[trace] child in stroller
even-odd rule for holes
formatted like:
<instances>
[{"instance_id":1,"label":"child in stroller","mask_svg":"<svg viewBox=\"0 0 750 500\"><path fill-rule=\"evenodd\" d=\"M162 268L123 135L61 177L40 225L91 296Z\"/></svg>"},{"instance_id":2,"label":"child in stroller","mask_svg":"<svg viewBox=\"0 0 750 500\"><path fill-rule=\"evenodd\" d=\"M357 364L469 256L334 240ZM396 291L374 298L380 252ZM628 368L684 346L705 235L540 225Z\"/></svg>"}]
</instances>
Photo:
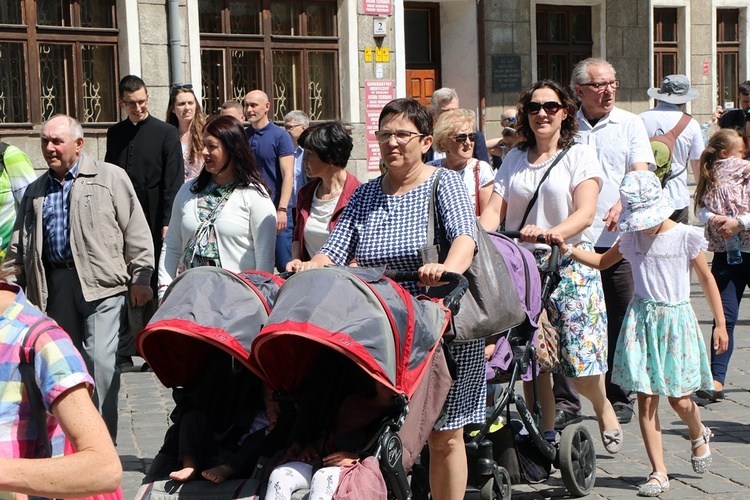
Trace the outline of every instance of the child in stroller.
<instances>
[{"instance_id":1,"label":"child in stroller","mask_svg":"<svg viewBox=\"0 0 750 500\"><path fill-rule=\"evenodd\" d=\"M192 480L198 472L206 479L218 484L234 474L248 477L259 455L259 445L263 440L270 425L263 401L263 383L228 354L214 347L204 369L197 381L188 388L175 389L175 398L180 416L175 419L179 424L178 437L178 458L181 468L169 474L170 478L179 481Z\"/></svg>"},{"instance_id":2,"label":"child in stroller","mask_svg":"<svg viewBox=\"0 0 750 500\"><path fill-rule=\"evenodd\" d=\"M290 499L293 492L303 488L310 488L310 498L323 499L332 498L338 485L341 466L359 461L359 454L369 442L379 427L379 417L391 407L393 396L387 388L370 377L348 358L328 348L321 348L317 359L298 389L296 417L291 434L291 445L281 453L280 463L270 474L265 499L270 500Z\"/></svg>"}]
</instances>

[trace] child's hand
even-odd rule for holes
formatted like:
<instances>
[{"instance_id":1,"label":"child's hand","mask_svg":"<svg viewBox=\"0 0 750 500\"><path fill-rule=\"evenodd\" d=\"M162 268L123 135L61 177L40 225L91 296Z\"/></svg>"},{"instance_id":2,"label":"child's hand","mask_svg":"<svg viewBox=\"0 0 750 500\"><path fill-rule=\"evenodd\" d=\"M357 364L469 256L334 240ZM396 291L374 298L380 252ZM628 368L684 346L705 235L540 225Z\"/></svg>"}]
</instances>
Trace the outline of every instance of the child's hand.
<instances>
[{"instance_id":1,"label":"child's hand","mask_svg":"<svg viewBox=\"0 0 750 500\"><path fill-rule=\"evenodd\" d=\"M563 237L558 233L546 233L545 237L549 245L555 244L558 246L560 253L565 253L568 249L568 245L564 241Z\"/></svg>"},{"instance_id":2,"label":"child's hand","mask_svg":"<svg viewBox=\"0 0 750 500\"><path fill-rule=\"evenodd\" d=\"M728 336L727 332L726 327L715 326L712 336L713 344L716 354L721 354L725 352L728 348Z\"/></svg>"},{"instance_id":3,"label":"child's hand","mask_svg":"<svg viewBox=\"0 0 750 500\"><path fill-rule=\"evenodd\" d=\"M356 453L352 452L345 452L341 451L339 452L335 452L323 458L323 465L327 467L334 466L341 466L353 463L358 461L359 457Z\"/></svg>"},{"instance_id":4,"label":"child's hand","mask_svg":"<svg viewBox=\"0 0 750 500\"><path fill-rule=\"evenodd\" d=\"M319 456L317 451L314 446L310 445L303 449L299 454L298 458L300 461L308 463L318 458Z\"/></svg>"}]
</instances>

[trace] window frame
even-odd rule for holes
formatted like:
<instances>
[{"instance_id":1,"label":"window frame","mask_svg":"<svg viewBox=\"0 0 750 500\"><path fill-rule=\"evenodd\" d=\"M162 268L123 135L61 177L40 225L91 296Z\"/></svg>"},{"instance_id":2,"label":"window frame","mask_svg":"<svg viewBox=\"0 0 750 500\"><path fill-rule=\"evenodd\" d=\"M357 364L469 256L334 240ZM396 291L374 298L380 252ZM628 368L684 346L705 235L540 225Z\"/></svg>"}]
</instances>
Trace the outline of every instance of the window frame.
<instances>
[{"instance_id":1,"label":"window frame","mask_svg":"<svg viewBox=\"0 0 750 500\"><path fill-rule=\"evenodd\" d=\"M573 67L579 61L592 56L593 52L593 14L591 6L576 6L537 4L535 13L536 19L536 32L532 35L536 37L537 55L537 79L551 78L551 62L552 58L560 56L566 59L567 63L562 65L561 77L563 81L559 82L563 87L567 88L569 84ZM553 14L560 14L564 16L563 31L564 40L551 40L548 17ZM585 14L587 40L573 40L574 25L574 14Z\"/></svg>"},{"instance_id":2,"label":"window frame","mask_svg":"<svg viewBox=\"0 0 750 500\"><path fill-rule=\"evenodd\" d=\"M740 9L736 8L716 8L716 48L717 82L718 103L723 107L725 102L732 101L736 107L738 104L737 95L738 91L737 87L741 79L739 71L740 53ZM725 56L734 56L733 72L737 81L731 82L725 82L726 67L725 62ZM724 34L726 30L724 28L726 20L730 16L733 18L732 23L734 27L735 36L735 40L728 40L724 39ZM726 91L729 96L724 96ZM729 16L723 15L721 14L729 14Z\"/></svg>"},{"instance_id":3,"label":"window frame","mask_svg":"<svg viewBox=\"0 0 750 500\"><path fill-rule=\"evenodd\" d=\"M677 7L656 7L653 9L654 21L654 30L653 34L654 46L654 87L660 87L664 77L669 76L665 73L664 66L664 60L668 57L673 58L674 62L674 75L681 72L679 65L680 26L679 19L680 13ZM673 31L675 35L674 40L664 40L664 29L667 16L674 15L674 22L670 22Z\"/></svg>"},{"instance_id":4,"label":"window frame","mask_svg":"<svg viewBox=\"0 0 750 500\"><path fill-rule=\"evenodd\" d=\"M275 52L295 52L301 54L300 82L297 86L302 88L302 101L304 105L297 108L309 114L310 110L309 52L334 52L335 58L332 93L334 116L326 117L321 119L338 119L341 115L339 65L341 51L340 42L338 4L337 0L285 0L285 3L295 3L300 7L299 15L300 35L286 35L272 34L271 0L261 0L261 34L231 34L229 0L201 0L221 3L221 33L200 32L200 53L203 61L203 50L212 50L221 51L225 62L223 70L223 82L210 82L219 85L218 104L233 98L235 93L232 71L231 55L234 50L260 51L260 81L257 86L268 94L272 107L272 113L276 113L274 105L276 101L273 73ZM333 5L334 20L332 20L335 32L333 36L307 36L307 6L321 4ZM207 81L202 81L204 100L204 108L209 114L216 110L210 108L206 99L209 94ZM272 120L279 121L279 116L271 116Z\"/></svg>"},{"instance_id":5,"label":"window frame","mask_svg":"<svg viewBox=\"0 0 750 500\"><path fill-rule=\"evenodd\" d=\"M115 100L111 104L115 110L114 115L117 120L117 89L119 61L119 31L116 14L116 0L110 0L109 9L113 27L103 28L80 27L80 0L67 0L66 6L71 9L71 26L54 26L37 24L37 2L33 0L23 0L21 4L22 24L0 24L0 42L19 43L23 45L25 80L25 102L28 122L0 122L1 128L28 128L40 125L43 121L40 56L39 47L45 44L71 47L72 52L71 69L74 80L71 85L72 102L68 104L68 110L55 110L56 113L66 112L80 121L84 127L100 127L111 125L115 121L84 122L85 108L83 65L83 45L109 46L113 48L114 87L111 89Z\"/></svg>"}]
</instances>

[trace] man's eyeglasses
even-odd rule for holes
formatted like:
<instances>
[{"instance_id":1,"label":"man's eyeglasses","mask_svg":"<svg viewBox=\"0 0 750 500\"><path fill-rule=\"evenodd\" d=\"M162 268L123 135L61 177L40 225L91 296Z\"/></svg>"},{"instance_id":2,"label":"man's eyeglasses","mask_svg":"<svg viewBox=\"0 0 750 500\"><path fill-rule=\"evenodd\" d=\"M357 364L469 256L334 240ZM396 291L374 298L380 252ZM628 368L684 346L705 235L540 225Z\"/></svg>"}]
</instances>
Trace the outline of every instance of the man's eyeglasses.
<instances>
[{"instance_id":1,"label":"man's eyeglasses","mask_svg":"<svg viewBox=\"0 0 750 500\"><path fill-rule=\"evenodd\" d=\"M543 109L548 115L552 115L557 113L563 106L561 103L554 101L548 101L544 103L534 102L533 101L526 104L525 109L527 113L531 115L535 115L539 113Z\"/></svg>"},{"instance_id":2,"label":"man's eyeglasses","mask_svg":"<svg viewBox=\"0 0 750 500\"><path fill-rule=\"evenodd\" d=\"M473 133L466 133L458 134L452 137L453 140L458 143L463 143L467 141L467 139L471 142L476 142L477 137L477 133L475 132L471 132Z\"/></svg>"},{"instance_id":3,"label":"man's eyeglasses","mask_svg":"<svg viewBox=\"0 0 750 500\"><path fill-rule=\"evenodd\" d=\"M620 80L611 80L613 81L601 82L592 82L580 84L583 86L587 86L592 88L598 92L604 91L608 86L614 89L619 88L620 84Z\"/></svg>"},{"instance_id":4,"label":"man's eyeglasses","mask_svg":"<svg viewBox=\"0 0 750 500\"><path fill-rule=\"evenodd\" d=\"M395 132L383 131L375 131L375 137L378 143L385 144L389 142L391 138L395 136L396 142L401 145L404 145L411 141L416 136L422 138L427 135L415 131L399 130Z\"/></svg>"},{"instance_id":5,"label":"man's eyeglasses","mask_svg":"<svg viewBox=\"0 0 750 500\"><path fill-rule=\"evenodd\" d=\"M501 123L506 122L515 123L516 121L516 117L514 116L510 116L512 117L508 117L501 119Z\"/></svg>"},{"instance_id":6,"label":"man's eyeglasses","mask_svg":"<svg viewBox=\"0 0 750 500\"><path fill-rule=\"evenodd\" d=\"M292 130L297 127L302 126L302 124L284 124L284 127L287 131Z\"/></svg>"},{"instance_id":7,"label":"man's eyeglasses","mask_svg":"<svg viewBox=\"0 0 750 500\"><path fill-rule=\"evenodd\" d=\"M131 101L121 100L121 101L127 108L131 108L132 109L137 107L141 107L145 106L148 102L148 98L136 101Z\"/></svg>"}]
</instances>

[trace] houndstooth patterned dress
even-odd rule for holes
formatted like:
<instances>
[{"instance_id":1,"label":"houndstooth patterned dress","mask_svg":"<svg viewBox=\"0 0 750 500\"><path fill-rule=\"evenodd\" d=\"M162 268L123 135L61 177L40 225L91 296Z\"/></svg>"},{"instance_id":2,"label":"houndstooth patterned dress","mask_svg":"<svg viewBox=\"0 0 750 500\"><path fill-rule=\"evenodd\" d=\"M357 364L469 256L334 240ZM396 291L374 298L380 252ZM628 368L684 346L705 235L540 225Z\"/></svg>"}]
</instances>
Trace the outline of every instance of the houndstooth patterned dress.
<instances>
[{"instance_id":1,"label":"houndstooth patterned dress","mask_svg":"<svg viewBox=\"0 0 750 500\"><path fill-rule=\"evenodd\" d=\"M346 265L354 259L359 266L368 267L387 266L392 269L415 272L422 264L417 250L427 245L428 209L435 172L429 179L407 193L397 196L383 194L380 177L360 186L352 196L333 232L320 251L338 265ZM446 422L440 430L458 429L468 423L483 423L486 390L484 360L484 339L448 347L456 360L457 375L446 400ZM458 235L469 235L476 239L475 216L462 178L456 172L444 171L437 190L437 203L448 240L452 242ZM413 295L419 295L419 289L414 282L402 284Z\"/></svg>"}]
</instances>

